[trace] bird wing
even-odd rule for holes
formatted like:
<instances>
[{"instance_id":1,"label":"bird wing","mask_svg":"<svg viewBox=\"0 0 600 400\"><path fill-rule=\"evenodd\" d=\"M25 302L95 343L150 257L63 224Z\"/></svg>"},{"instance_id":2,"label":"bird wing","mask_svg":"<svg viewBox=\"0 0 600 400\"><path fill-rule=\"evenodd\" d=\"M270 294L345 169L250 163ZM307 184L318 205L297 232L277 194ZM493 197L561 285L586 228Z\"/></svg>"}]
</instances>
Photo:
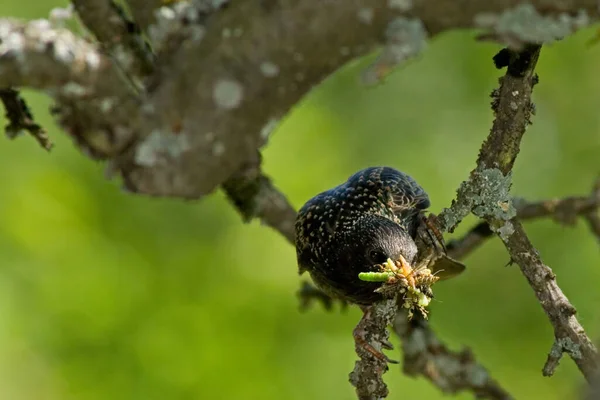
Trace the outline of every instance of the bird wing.
<instances>
[{"instance_id":1,"label":"bird wing","mask_svg":"<svg viewBox=\"0 0 600 400\"><path fill-rule=\"evenodd\" d=\"M398 170L388 167L372 167L363 170L350 177L348 182L352 185L358 188L365 187L375 193L378 200L383 202L387 209L388 215L384 215L390 217L389 212L393 213L393 219L407 228L412 231L416 222L415 217L422 211L426 209L430 206L430 201L428 195L424 190L412 177Z\"/></svg>"},{"instance_id":2,"label":"bird wing","mask_svg":"<svg viewBox=\"0 0 600 400\"><path fill-rule=\"evenodd\" d=\"M350 227L359 218L365 214L372 213L388 218L403 226L413 234L419 221L419 213L430 206L428 195L411 177L399 171L389 167L371 167L362 170L351 176L345 183L319 194L308 201L299 211L296 221L296 247L300 273L321 262L321 254L322 248L332 241L338 232L343 232L345 227Z\"/></svg>"},{"instance_id":3,"label":"bird wing","mask_svg":"<svg viewBox=\"0 0 600 400\"><path fill-rule=\"evenodd\" d=\"M320 246L315 245L320 243L324 245L329 241L330 227L329 222L332 210L331 204L334 204L334 197L329 191L320 194L309 200L299 211L295 223L297 257L300 274L312 268L309 267L319 264L322 250Z\"/></svg>"},{"instance_id":4,"label":"bird wing","mask_svg":"<svg viewBox=\"0 0 600 400\"><path fill-rule=\"evenodd\" d=\"M426 210L430 205L430 201L428 195L420 185L410 176L394 169L387 167L381 167L374 170L371 174L378 175L384 186L389 188L394 210L400 213L407 209L414 210Z\"/></svg>"}]
</instances>

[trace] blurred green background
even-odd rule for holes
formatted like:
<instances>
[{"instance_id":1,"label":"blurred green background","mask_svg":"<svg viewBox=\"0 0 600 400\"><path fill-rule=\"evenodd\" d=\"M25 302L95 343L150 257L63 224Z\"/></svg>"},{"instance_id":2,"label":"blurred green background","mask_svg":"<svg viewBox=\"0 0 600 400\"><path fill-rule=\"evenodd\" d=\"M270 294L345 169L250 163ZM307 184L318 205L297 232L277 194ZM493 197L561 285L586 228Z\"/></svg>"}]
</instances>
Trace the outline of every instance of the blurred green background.
<instances>
[{"instance_id":1,"label":"blurred green background","mask_svg":"<svg viewBox=\"0 0 600 400\"><path fill-rule=\"evenodd\" d=\"M318 307L300 314L295 293L299 286L294 249L279 235L258 223L244 225L220 192L198 202L137 197L122 192L118 182L104 179L104 166L90 161L56 128L48 114L49 99L40 94L25 92L39 122L48 127L57 147L48 155L29 136L0 144L0 221L0 400L103 399L354 399L347 377L355 360L351 332L361 313L356 310L328 313ZM494 69L491 60L499 46L474 42L474 34L461 32L436 37L422 58L392 75L385 85L369 89L360 86L357 77L365 62L348 66L306 97L278 129L265 152L265 169L297 208L316 193L336 185L364 166L387 164L405 171L418 180L430 194L435 212L450 204L456 189L474 165L477 152L491 125L490 94L502 72ZM532 292L516 266L506 267L509 258L498 240L492 240L467 259L468 273L437 287L431 320L440 337L455 349L470 345L477 357L517 399L573 399L581 389L582 379L573 363L565 357L553 379L541 377L541 369L552 342L552 331ZM532 199L588 193L600 169L600 47L585 46L594 30L588 30L543 50L538 69L541 80L534 93L538 111L524 141L514 173L514 194ZM581 220L573 229L544 220L525 225L535 245L557 274L560 285L580 312L578 316L592 338L600 338L600 256L598 245ZM385 376L391 390L390 398L438 399L444 397L424 379L407 378L394 365ZM0 5L0 16L44 17L59 2L4 0ZM461 226L461 233L475 221L471 218Z\"/></svg>"}]
</instances>

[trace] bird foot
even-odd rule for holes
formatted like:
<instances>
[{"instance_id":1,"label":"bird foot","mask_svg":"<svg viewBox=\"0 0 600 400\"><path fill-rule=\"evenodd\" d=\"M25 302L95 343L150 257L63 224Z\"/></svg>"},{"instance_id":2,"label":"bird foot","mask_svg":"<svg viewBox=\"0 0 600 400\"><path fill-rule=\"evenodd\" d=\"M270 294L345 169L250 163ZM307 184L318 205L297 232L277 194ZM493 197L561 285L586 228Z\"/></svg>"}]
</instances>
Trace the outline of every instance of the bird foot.
<instances>
[{"instance_id":1,"label":"bird foot","mask_svg":"<svg viewBox=\"0 0 600 400\"><path fill-rule=\"evenodd\" d=\"M354 338L356 343L366 351L373 356L378 359L384 362L392 364L399 364L399 361L391 359L368 343L364 336L364 331L355 329L353 333ZM390 343L386 341L385 343L381 343L382 347L392 351L393 347Z\"/></svg>"},{"instance_id":2,"label":"bird foot","mask_svg":"<svg viewBox=\"0 0 600 400\"><path fill-rule=\"evenodd\" d=\"M446 254L447 252L443 235L440 229L440 223L438 218L434 213L430 213L427 217L423 216L423 228L425 228L425 234L429 237L430 241L430 245L436 249L436 252L443 254Z\"/></svg>"},{"instance_id":3,"label":"bird foot","mask_svg":"<svg viewBox=\"0 0 600 400\"><path fill-rule=\"evenodd\" d=\"M395 364L399 364L399 362L391 359L384 354L379 350L369 343L366 337L366 330L363 328L364 322L370 319L370 309L363 309L364 313L362 319L353 331L353 336L356 344L374 357L386 363ZM388 340L384 339L380 341L381 348L389 350L393 350L393 346Z\"/></svg>"}]
</instances>

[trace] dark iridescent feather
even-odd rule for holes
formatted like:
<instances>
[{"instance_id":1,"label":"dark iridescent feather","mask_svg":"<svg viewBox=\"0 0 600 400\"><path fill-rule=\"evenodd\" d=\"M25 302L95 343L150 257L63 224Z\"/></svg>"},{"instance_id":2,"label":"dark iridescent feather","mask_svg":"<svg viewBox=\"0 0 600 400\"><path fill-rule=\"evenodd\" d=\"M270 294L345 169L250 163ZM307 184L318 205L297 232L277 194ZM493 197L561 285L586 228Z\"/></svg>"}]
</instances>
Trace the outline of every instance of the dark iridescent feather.
<instances>
[{"instance_id":1,"label":"dark iridescent feather","mask_svg":"<svg viewBox=\"0 0 600 400\"><path fill-rule=\"evenodd\" d=\"M296 246L300 273L308 271L317 285L332 295L360 304L368 304L381 298L375 291L381 284L360 281L357 273L373 271L377 263L386 261L377 256L378 252L383 256L392 258L401 255L411 262L416 261L419 250L415 241L423 224L424 212L430 205L428 194L409 176L390 167L373 167L362 170L353 175L344 183L312 198L300 209L296 222ZM428 242L421 237L417 243L429 246Z\"/></svg>"},{"instance_id":2,"label":"dark iridescent feather","mask_svg":"<svg viewBox=\"0 0 600 400\"><path fill-rule=\"evenodd\" d=\"M418 223L416 216L429 207L430 203L427 193L408 175L389 167L372 167L360 171L351 176L345 183L324 192L312 198L300 209L296 223L297 240L303 247L316 238L327 242L337 230L347 228L361 214L368 213L382 216L388 218L404 227L413 237Z\"/></svg>"},{"instance_id":3,"label":"dark iridescent feather","mask_svg":"<svg viewBox=\"0 0 600 400\"><path fill-rule=\"evenodd\" d=\"M439 233L431 230L424 214L430 203L427 193L408 175L389 167L372 167L357 172L342 184L313 197L299 211L295 225L297 255L300 274L307 270L316 284L323 290L333 296L359 304L369 304L382 298L375 291L381 284L361 281L358 277L359 272L375 272L376 264L385 261L382 257L394 258L401 255L415 266L432 254L433 263L428 266L444 280L464 271L464 265L446 256L443 239ZM379 251L381 257L372 255L374 250Z\"/></svg>"}]
</instances>

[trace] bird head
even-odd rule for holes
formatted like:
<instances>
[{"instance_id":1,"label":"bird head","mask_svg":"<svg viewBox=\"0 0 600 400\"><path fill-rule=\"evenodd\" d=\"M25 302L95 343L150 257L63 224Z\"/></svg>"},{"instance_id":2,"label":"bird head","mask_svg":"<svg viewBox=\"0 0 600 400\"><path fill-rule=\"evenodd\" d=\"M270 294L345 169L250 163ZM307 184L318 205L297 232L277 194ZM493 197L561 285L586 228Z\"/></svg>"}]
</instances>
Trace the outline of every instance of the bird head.
<instances>
[{"instance_id":1,"label":"bird head","mask_svg":"<svg viewBox=\"0 0 600 400\"><path fill-rule=\"evenodd\" d=\"M397 223L387 218L372 214L368 214L355 220L352 227L343 236L343 245L338 247L340 250L339 259L352 269L357 278L359 272L376 271L376 265L384 263L388 258L395 261L399 260L401 255L411 265L416 259L418 250L415 242L406 229Z\"/></svg>"}]
</instances>

